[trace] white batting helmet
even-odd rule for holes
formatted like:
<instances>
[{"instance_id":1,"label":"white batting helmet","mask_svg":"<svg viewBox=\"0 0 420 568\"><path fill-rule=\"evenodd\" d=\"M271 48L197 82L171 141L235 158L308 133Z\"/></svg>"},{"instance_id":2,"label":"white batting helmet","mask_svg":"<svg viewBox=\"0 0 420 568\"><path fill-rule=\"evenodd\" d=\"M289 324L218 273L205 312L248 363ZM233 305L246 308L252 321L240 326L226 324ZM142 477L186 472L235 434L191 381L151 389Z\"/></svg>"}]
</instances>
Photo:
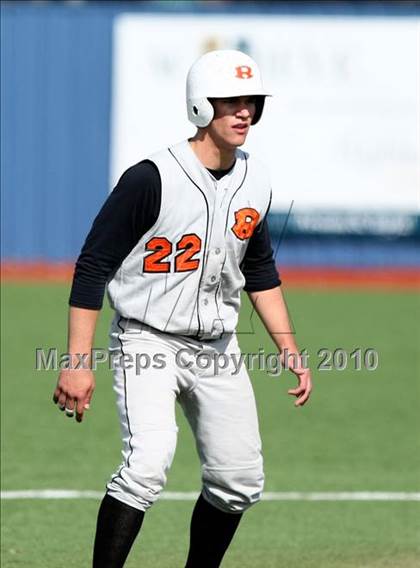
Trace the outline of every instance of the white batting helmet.
<instances>
[{"instance_id":1,"label":"white batting helmet","mask_svg":"<svg viewBox=\"0 0 420 568\"><path fill-rule=\"evenodd\" d=\"M261 116L266 96L271 96L263 87L260 71L254 60L244 53L236 50L216 50L204 54L192 65L187 75L186 92L188 118L196 127L205 127L209 125L214 116L214 110L208 98L224 98L257 95L256 113L251 124L256 124Z\"/></svg>"}]
</instances>

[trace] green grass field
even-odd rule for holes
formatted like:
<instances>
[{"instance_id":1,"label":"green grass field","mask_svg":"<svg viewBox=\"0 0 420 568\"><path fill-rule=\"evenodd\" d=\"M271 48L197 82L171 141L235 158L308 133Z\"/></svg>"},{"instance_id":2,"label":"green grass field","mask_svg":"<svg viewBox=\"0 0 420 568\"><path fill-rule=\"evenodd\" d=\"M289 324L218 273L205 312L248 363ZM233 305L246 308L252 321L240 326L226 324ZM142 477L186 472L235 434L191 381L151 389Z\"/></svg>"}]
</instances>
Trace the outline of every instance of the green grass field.
<instances>
[{"instance_id":1,"label":"green grass field","mask_svg":"<svg viewBox=\"0 0 420 568\"><path fill-rule=\"evenodd\" d=\"M285 392L296 382L289 373L274 378L261 371L252 373L258 404L264 449L267 491L420 491L419 335L420 301L415 292L388 293L380 291L288 291L286 298L301 347L308 349L315 387L311 402L298 410ZM102 367L97 373L97 390L87 419L80 425L62 415L50 401L57 373L34 371L36 347L55 347L65 352L68 285L10 285L2 289L2 490L45 489L101 490L120 461L119 429L111 384L111 373ZM412 568L420 566L420 502L263 502L247 512L223 566L227 568ZM98 502L94 500L8 500L2 502L2 567L89 567ZM127 562L128 568L181 568L187 552L189 518L194 502L159 501L147 514L144 529ZM192 438L182 414L178 413L180 432L176 456L169 477L167 491L200 491L200 472ZM317 371L319 349L345 349L348 353L359 347L377 349L380 364L376 370ZM242 351L275 350L255 315L250 321L250 306L245 302L240 326ZM102 315L95 345L107 347L108 309Z\"/></svg>"}]
</instances>

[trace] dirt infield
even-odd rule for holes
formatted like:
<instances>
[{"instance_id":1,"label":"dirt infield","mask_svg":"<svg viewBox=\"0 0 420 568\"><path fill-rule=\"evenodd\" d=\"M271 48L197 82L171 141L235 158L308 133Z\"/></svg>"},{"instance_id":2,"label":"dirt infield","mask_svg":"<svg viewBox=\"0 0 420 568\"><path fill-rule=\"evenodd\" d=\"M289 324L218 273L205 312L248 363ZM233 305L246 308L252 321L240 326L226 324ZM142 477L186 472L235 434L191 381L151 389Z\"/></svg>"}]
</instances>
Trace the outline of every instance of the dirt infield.
<instances>
[{"instance_id":1,"label":"dirt infield","mask_svg":"<svg viewBox=\"0 0 420 568\"><path fill-rule=\"evenodd\" d=\"M288 287L319 288L375 288L391 290L412 289L420 289L420 267L408 268L371 268L367 267L357 268L309 267L282 267L280 272L283 283ZM3 262L1 266L1 278L2 282L35 283L49 282L66 283L71 281L74 269L74 263L16 262Z\"/></svg>"}]
</instances>

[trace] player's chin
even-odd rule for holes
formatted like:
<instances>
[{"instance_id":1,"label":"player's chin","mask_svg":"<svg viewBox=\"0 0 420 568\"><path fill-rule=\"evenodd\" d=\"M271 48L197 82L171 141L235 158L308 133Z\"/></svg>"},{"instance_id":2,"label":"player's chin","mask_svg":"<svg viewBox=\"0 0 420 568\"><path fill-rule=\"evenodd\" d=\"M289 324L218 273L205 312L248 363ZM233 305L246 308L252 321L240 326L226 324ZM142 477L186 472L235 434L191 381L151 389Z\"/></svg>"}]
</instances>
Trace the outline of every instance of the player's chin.
<instances>
[{"instance_id":1,"label":"player's chin","mask_svg":"<svg viewBox=\"0 0 420 568\"><path fill-rule=\"evenodd\" d=\"M235 147L238 147L244 144L246 140L248 132L248 130L247 130L242 133L242 132L235 133L231 136L230 141L231 145Z\"/></svg>"}]
</instances>

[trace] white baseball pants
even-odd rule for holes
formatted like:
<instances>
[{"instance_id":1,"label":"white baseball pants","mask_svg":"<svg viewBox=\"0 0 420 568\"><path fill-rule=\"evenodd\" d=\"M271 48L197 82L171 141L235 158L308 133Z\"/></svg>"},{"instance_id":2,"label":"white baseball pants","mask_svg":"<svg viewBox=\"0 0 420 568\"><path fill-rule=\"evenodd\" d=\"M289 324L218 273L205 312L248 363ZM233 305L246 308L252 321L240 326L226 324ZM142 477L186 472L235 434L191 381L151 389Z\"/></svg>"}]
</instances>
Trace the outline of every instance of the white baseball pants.
<instances>
[{"instance_id":1,"label":"white baseball pants","mask_svg":"<svg viewBox=\"0 0 420 568\"><path fill-rule=\"evenodd\" d=\"M192 429L202 467L203 496L216 507L227 512L240 513L259 500L262 494L264 478L260 439L255 401L252 387L245 365L235 366L240 356L236 335L231 333L218 340L202 342L194 339L162 333L140 323L117 316L112 323L110 352L114 365L114 382L123 440L123 462L107 486L109 495L131 506L144 511L156 501L166 481L166 475L174 456L178 430L175 417L175 401L180 403Z\"/></svg>"}]
</instances>

